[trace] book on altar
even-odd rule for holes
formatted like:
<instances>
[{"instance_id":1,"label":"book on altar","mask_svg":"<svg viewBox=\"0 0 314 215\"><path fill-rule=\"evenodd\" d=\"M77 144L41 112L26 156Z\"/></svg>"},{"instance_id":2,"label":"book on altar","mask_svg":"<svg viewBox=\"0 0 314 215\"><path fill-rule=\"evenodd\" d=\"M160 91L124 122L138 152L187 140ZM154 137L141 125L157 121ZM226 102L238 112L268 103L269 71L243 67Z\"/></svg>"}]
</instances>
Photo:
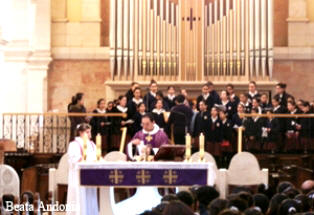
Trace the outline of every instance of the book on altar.
<instances>
[{"instance_id":1,"label":"book on altar","mask_svg":"<svg viewBox=\"0 0 314 215\"><path fill-rule=\"evenodd\" d=\"M159 149L157 153L154 157L154 160L157 161L180 161L184 160L185 152L186 147L183 145L162 145Z\"/></svg>"}]
</instances>

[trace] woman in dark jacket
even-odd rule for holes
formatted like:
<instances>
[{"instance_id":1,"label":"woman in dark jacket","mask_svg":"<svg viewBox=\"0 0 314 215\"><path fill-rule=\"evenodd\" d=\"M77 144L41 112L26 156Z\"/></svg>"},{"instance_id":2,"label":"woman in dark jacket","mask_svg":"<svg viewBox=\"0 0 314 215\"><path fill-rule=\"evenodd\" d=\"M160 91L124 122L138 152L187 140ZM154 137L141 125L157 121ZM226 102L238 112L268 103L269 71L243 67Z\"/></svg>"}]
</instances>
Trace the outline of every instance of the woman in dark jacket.
<instances>
[{"instance_id":1,"label":"woman in dark jacket","mask_svg":"<svg viewBox=\"0 0 314 215\"><path fill-rule=\"evenodd\" d=\"M82 93L77 93L76 95L72 97L72 101L71 102L68 106L68 113L86 113L86 109L84 106L84 102L83 97L84 99L84 94ZM87 121L87 118L83 116L70 116L71 126L70 137L70 141L74 140L74 139L76 135L76 129L79 124L88 122Z\"/></svg>"},{"instance_id":2,"label":"woman in dark jacket","mask_svg":"<svg viewBox=\"0 0 314 215\"><path fill-rule=\"evenodd\" d=\"M92 127L92 132L91 130L93 140L96 141L96 135L99 134L101 135L102 141L102 151L103 153L107 153L108 151L108 143L109 127L111 123L109 122L108 117L104 116L93 116L90 122L90 124ZM107 113L105 105L105 101L102 97L102 99L99 99L97 103L97 108L92 112L98 114L103 114Z\"/></svg>"}]
</instances>

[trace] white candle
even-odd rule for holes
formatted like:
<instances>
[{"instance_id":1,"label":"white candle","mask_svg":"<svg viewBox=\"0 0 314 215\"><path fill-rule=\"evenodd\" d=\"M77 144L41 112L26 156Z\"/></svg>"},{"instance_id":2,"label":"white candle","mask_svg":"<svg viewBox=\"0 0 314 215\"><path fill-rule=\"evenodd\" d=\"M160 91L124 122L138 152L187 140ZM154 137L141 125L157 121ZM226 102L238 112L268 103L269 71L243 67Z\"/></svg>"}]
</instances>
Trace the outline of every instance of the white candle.
<instances>
[{"instance_id":1,"label":"white candle","mask_svg":"<svg viewBox=\"0 0 314 215\"><path fill-rule=\"evenodd\" d=\"M96 153L97 161L99 161L101 157L101 147L102 149L101 144L102 144L101 141L101 135L99 134L97 134L96 139Z\"/></svg>"},{"instance_id":2,"label":"white candle","mask_svg":"<svg viewBox=\"0 0 314 215\"><path fill-rule=\"evenodd\" d=\"M200 156L200 160L203 161L205 152L205 139L203 133L201 133L199 137L199 145L200 149L199 150Z\"/></svg>"},{"instance_id":3,"label":"white candle","mask_svg":"<svg viewBox=\"0 0 314 215\"><path fill-rule=\"evenodd\" d=\"M186 137L186 160L189 161L191 156L191 138L190 134L187 134Z\"/></svg>"}]
</instances>

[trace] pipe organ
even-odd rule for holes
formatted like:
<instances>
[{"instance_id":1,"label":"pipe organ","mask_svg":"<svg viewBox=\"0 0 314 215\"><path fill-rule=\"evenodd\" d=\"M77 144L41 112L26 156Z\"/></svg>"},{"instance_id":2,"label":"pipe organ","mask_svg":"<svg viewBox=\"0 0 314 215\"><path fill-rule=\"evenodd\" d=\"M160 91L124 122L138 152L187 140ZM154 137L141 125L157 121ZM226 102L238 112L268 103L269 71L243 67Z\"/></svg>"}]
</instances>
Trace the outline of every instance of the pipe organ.
<instances>
[{"instance_id":1,"label":"pipe organ","mask_svg":"<svg viewBox=\"0 0 314 215\"><path fill-rule=\"evenodd\" d=\"M273 64L273 0L110 0L110 56L112 80L117 81L126 81L131 80L142 81L154 79L160 81L224 81L271 80Z\"/></svg>"}]
</instances>

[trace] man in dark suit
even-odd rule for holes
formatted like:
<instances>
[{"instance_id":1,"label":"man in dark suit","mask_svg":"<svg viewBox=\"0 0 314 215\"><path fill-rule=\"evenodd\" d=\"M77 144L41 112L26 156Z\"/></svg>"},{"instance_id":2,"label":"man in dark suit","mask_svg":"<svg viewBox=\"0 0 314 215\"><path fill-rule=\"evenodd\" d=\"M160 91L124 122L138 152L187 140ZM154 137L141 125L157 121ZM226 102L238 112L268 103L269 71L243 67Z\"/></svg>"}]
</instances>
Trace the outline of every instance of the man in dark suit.
<instances>
[{"instance_id":1,"label":"man in dark suit","mask_svg":"<svg viewBox=\"0 0 314 215\"><path fill-rule=\"evenodd\" d=\"M200 101L204 101L207 107L207 110L210 111L212 107L216 104L221 104L221 102L220 98L218 94L214 89L213 83L212 82L208 82L202 86L202 93L197 99L197 108L199 111L199 105Z\"/></svg>"},{"instance_id":2,"label":"man in dark suit","mask_svg":"<svg viewBox=\"0 0 314 215\"><path fill-rule=\"evenodd\" d=\"M133 94L135 89L138 88L139 88L139 84L136 82L132 82L131 84L131 88L129 89L125 95L127 98L127 102L131 101L134 96L134 94Z\"/></svg>"},{"instance_id":3,"label":"man in dark suit","mask_svg":"<svg viewBox=\"0 0 314 215\"><path fill-rule=\"evenodd\" d=\"M156 81L152 80L150 84L149 89L150 90L144 97L143 101L146 106L146 110L151 113L154 108L154 106L156 102L156 95L158 91L158 86Z\"/></svg>"},{"instance_id":4,"label":"man in dark suit","mask_svg":"<svg viewBox=\"0 0 314 215\"><path fill-rule=\"evenodd\" d=\"M170 138L173 134L175 144L185 144L185 138L186 132L189 132L190 124L193 114L192 110L184 104L185 97L181 94L176 97L176 104L171 110L169 118L167 123L166 130Z\"/></svg>"},{"instance_id":5,"label":"man in dark suit","mask_svg":"<svg viewBox=\"0 0 314 215\"><path fill-rule=\"evenodd\" d=\"M278 83L276 86L276 95L273 97L276 98L278 100L280 105L284 107L287 107L287 99L290 97L294 98L290 94L286 93L286 84L284 83Z\"/></svg>"}]
</instances>

